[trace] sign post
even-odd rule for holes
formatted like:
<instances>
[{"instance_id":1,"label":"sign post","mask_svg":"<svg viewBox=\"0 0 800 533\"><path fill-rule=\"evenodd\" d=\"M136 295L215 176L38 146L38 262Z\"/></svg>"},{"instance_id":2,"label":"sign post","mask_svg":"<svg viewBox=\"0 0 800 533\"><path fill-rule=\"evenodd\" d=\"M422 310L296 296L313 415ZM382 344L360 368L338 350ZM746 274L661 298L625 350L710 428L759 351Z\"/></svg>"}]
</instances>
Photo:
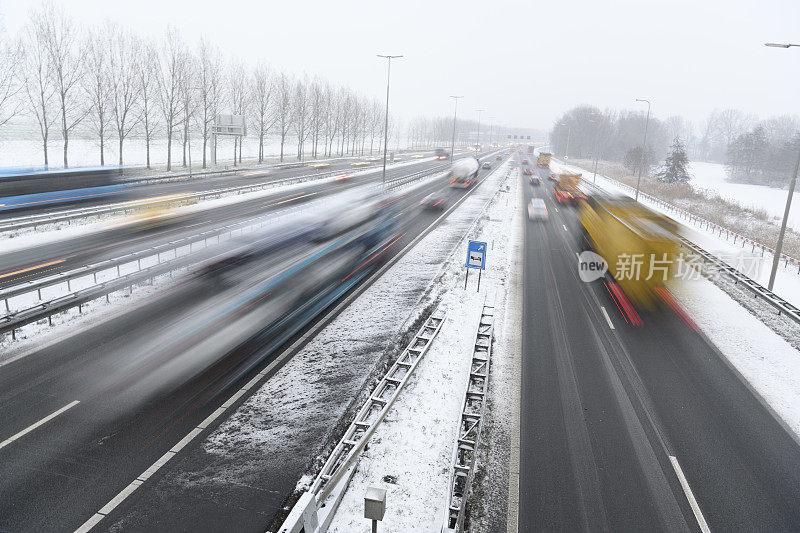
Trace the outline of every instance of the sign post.
<instances>
[{"instance_id":1,"label":"sign post","mask_svg":"<svg viewBox=\"0 0 800 533\"><path fill-rule=\"evenodd\" d=\"M470 268L475 268L479 270L479 274L477 291L479 292L480 288L480 282L482 270L485 270L487 246L485 242L475 241L469 240L468 251L466 262L465 291L467 287L468 273Z\"/></svg>"}]
</instances>

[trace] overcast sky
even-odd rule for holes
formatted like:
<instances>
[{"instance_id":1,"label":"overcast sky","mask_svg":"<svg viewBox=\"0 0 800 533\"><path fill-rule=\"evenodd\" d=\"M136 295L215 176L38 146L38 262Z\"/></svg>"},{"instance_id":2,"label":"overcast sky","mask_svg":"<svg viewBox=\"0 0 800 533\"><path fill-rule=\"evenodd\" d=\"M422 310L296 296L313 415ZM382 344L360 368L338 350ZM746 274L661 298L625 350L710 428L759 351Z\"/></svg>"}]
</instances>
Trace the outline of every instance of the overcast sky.
<instances>
[{"instance_id":1,"label":"overcast sky","mask_svg":"<svg viewBox=\"0 0 800 533\"><path fill-rule=\"evenodd\" d=\"M663 0L450 1L373 1L156 0L53 0L81 23L92 24L110 19L144 34L160 37L168 23L178 27L186 40L193 44L205 34L225 52L253 63L262 60L291 72L319 75L383 100L385 93L386 62L375 57L377 53L406 55L392 64L392 112L403 119L453 113L451 94L464 95L459 105L459 116L478 118L475 109L484 108L498 122L511 126L549 129L556 118L569 107L586 102L604 108L642 109L633 98L651 99L656 117L680 114L698 121L714 108L735 107L763 116L800 112L800 49L776 49L762 46L767 41L800 43L800 0ZM0 0L0 8L6 32L14 33L26 22L32 1Z\"/></svg>"}]
</instances>

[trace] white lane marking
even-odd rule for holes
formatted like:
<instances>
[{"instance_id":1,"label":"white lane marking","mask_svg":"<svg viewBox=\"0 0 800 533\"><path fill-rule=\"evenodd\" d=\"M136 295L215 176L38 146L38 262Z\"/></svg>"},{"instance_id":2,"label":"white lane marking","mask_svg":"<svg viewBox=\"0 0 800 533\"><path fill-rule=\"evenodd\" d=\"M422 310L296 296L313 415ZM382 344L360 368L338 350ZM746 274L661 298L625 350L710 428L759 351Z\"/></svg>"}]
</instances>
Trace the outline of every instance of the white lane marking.
<instances>
[{"instance_id":1,"label":"white lane marking","mask_svg":"<svg viewBox=\"0 0 800 533\"><path fill-rule=\"evenodd\" d=\"M678 477L685 494L689 502L700 528L703 533L710 533L710 530L690 487L680 465L675 456L669 456L670 461Z\"/></svg>"},{"instance_id":2,"label":"white lane marking","mask_svg":"<svg viewBox=\"0 0 800 533\"><path fill-rule=\"evenodd\" d=\"M554 208L556 212L558 212L558 208L556 208L558 207Z\"/></svg>"},{"instance_id":3,"label":"white lane marking","mask_svg":"<svg viewBox=\"0 0 800 533\"><path fill-rule=\"evenodd\" d=\"M107 515L140 486L143 482L137 479L133 481L102 508L96 513L102 515Z\"/></svg>"},{"instance_id":4,"label":"white lane marking","mask_svg":"<svg viewBox=\"0 0 800 533\"><path fill-rule=\"evenodd\" d=\"M580 262L580 255L576 252L575 253L576 257Z\"/></svg>"},{"instance_id":5,"label":"white lane marking","mask_svg":"<svg viewBox=\"0 0 800 533\"><path fill-rule=\"evenodd\" d=\"M601 306L601 310L610 328L610 329L614 330L615 328L612 322L611 321L609 316L604 306Z\"/></svg>"},{"instance_id":6,"label":"white lane marking","mask_svg":"<svg viewBox=\"0 0 800 533\"><path fill-rule=\"evenodd\" d=\"M0 443L0 449L1 449L27 434L32 431L56 417L78 404L81 401L75 400L35 423Z\"/></svg>"},{"instance_id":7,"label":"white lane marking","mask_svg":"<svg viewBox=\"0 0 800 533\"><path fill-rule=\"evenodd\" d=\"M87 533L106 516L98 513L95 513L93 516L77 529L76 528L75 533Z\"/></svg>"},{"instance_id":8,"label":"white lane marking","mask_svg":"<svg viewBox=\"0 0 800 533\"><path fill-rule=\"evenodd\" d=\"M563 229L566 231L568 231L565 225L563 223L562 225Z\"/></svg>"}]
</instances>

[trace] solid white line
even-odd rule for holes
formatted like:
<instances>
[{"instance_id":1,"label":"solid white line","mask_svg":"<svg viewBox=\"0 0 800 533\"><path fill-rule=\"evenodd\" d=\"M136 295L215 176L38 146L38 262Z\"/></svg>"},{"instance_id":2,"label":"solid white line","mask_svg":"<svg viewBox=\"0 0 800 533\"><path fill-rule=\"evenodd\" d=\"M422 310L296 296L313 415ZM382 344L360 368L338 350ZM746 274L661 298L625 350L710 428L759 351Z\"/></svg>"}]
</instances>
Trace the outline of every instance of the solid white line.
<instances>
[{"instance_id":1,"label":"solid white line","mask_svg":"<svg viewBox=\"0 0 800 533\"><path fill-rule=\"evenodd\" d=\"M76 528L75 533L87 533L106 516L98 513L95 513L94 515L77 529Z\"/></svg>"},{"instance_id":2,"label":"solid white line","mask_svg":"<svg viewBox=\"0 0 800 533\"><path fill-rule=\"evenodd\" d=\"M566 231L568 231L565 225L562 224L563 229Z\"/></svg>"},{"instance_id":3,"label":"solid white line","mask_svg":"<svg viewBox=\"0 0 800 533\"><path fill-rule=\"evenodd\" d=\"M615 329L613 323L612 323L608 314L604 306L601 306L601 310L611 330Z\"/></svg>"},{"instance_id":4,"label":"solid white line","mask_svg":"<svg viewBox=\"0 0 800 533\"><path fill-rule=\"evenodd\" d=\"M133 481L102 508L96 513L102 515L107 515L140 486L141 486L143 482L137 479Z\"/></svg>"},{"instance_id":5,"label":"solid white line","mask_svg":"<svg viewBox=\"0 0 800 533\"><path fill-rule=\"evenodd\" d=\"M706 522L692 491L677 459L673 456L669 456L670 460L692 509L700 528L703 533L710 533L710 530Z\"/></svg>"},{"instance_id":6,"label":"solid white line","mask_svg":"<svg viewBox=\"0 0 800 533\"><path fill-rule=\"evenodd\" d=\"M0 443L0 449L15 441L30 432L78 404L81 401L75 400L35 423Z\"/></svg>"},{"instance_id":7,"label":"solid white line","mask_svg":"<svg viewBox=\"0 0 800 533\"><path fill-rule=\"evenodd\" d=\"M142 474L137 478L140 481L144 482L156 472L173 457L176 455L176 452L168 451L152 465Z\"/></svg>"}]
</instances>

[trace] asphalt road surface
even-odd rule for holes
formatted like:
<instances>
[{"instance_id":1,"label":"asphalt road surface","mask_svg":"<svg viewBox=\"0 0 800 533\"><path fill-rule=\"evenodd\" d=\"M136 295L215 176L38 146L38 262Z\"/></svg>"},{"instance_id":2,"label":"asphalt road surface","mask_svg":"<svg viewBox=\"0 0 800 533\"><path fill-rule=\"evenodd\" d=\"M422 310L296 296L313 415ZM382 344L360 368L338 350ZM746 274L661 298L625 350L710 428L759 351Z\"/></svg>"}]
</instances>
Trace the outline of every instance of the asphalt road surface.
<instances>
[{"instance_id":1,"label":"asphalt road surface","mask_svg":"<svg viewBox=\"0 0 800 533\"><path fill-rule=\"evenodd\" d=\"M670 311L645 315L641 327L627 323L600 280L586 284L579 279L576 254L581 251L576 208L556 204L546 172L533 166L543 179L540 186L529 185L527 176L523 176L527 202L531 197L545 197L550 219L542 222L526 221L524 262L523 329L519 528L524 531L702 531L798 531L800 523L800 445L769 413L704 335Z\"/></svg>"}]
</instances>

